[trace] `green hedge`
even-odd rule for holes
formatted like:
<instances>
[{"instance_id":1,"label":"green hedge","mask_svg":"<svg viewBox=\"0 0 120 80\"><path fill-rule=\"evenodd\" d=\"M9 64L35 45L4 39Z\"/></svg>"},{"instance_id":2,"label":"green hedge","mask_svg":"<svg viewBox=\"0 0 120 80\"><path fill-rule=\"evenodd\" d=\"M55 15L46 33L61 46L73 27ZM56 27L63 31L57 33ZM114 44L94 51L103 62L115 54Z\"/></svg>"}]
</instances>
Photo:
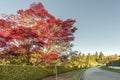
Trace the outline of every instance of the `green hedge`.
<instances>
[{"instance_id":1,"label":"green hedge","mask_svg":"<svg viewBox=\"0 0 120 80\"><path fill-rule=\"evenodd\" d=\"M25 66L11 65L0 65L0 80L41 80L43 78L53 75L55 75L55 67L53 66L39 67L41 66ZM78 68L74 66L75 67L61 66L57 66L58 72L58 74L63 73L77 69L78 69Z\"/></svg>"},{"instance_id":2,"label":"green hedge","mask_svg":"<svg viewBox=\"0 0 120 80\"><path fill-rule=\"evenodd\" d=\"M2 64L0 67L0 80L39 80L50 75L52 75L50 71L45 68L41 67L29 66L20 66L6 65L3 66Z\"/></svg>"},{"instance_id":3,"label":"green hedge","mask_svg":"<svg viewBox=\"0 0 120 80\"><path fill-rule=\"evenodd\" d=\"M58 74L64 73L67 72L78 69L76 66L72 67L66 66L57 66Z\"/></svg>"}]
</instances>

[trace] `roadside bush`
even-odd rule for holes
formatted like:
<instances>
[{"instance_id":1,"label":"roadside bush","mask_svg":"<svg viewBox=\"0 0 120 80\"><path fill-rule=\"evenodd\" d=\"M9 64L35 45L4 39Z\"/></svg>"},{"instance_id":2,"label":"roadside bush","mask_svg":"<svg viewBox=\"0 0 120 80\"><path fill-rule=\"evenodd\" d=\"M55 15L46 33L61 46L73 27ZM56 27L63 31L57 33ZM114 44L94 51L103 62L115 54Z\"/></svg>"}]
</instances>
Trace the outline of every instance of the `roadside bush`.
<instances>
[{"instance_id":1,"label":"roadside bush","mask_svg":"<svg viewBox=\"0 0 120 80\"><path fill-rule=\"evenodd\" d=\"M114 60L116 61L111 61L106 65L109 66L120 66L120 60Z\"/></svg>"},{"instance_id":2,"label":"roadside bush","mask_svg":"<svg viewBox=\"0 0 120 80\"><path fill-rule=\"evenodd\" d=\"M58 71L59 75L61 73L69 72L70 71L75 70L75 67L63 66L57 66Z\"/></svg>"}]
</instances>

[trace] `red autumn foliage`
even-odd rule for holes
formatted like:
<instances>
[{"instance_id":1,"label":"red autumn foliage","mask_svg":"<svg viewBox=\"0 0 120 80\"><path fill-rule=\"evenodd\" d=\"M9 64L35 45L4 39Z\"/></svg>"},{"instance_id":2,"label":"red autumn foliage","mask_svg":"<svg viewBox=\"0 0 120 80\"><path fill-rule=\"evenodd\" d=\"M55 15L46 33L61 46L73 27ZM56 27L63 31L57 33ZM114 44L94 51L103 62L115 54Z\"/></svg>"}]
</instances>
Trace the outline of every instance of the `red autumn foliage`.
<instances>
[{"instance_id":1,"label":"red autumn foliage","mask_svg":"<svg viewBox=\"0 0 120 80\"><path fill-rule=\"evenodd\" d=\"M64 44L65 42L69 42L74 40L74 36L73 33L78 29L72 25L76 22L74 21L76 20L68 19L64 21L60 19L56 18L47 11L42 4L43 3L34 3L32 4L31 4L29 9L25 10L19 9L21 10L18 10L16 15L7 15L3 18L5 19L0 19L0 47L4 48L4 47L8 46L6 47L10 48L14 47L12 46L13 44L17 47L15 51L11 49L12 53L13 53L17 54L19 49L20 48L26 50L24 54L28 56L28 64L29 62L30 56L31 52L32 52L37 49L44 51L44 49L48 50L45 52L49 52L49 50L53 49L55 49L50 47L56 46L60 44ZM42 60L44 58L45 61L51 58L51 60L59 58L57 54L49 53L47 53L42 56ZM48 56L48 59L47 58Z\"/></svg>"},{"instance_id":2,"label":"red autumn foliage","mask_svg":"<svg viewBox=\"0 0 120 80\"><path fill-rule=\"evenodd\" d=\"M42 54L42 58L41 56L42 61L44 61L44 62L49 64L53 62L53 60L55 60L60 59L59 55L56 55L58 54L51 52L53 53L46 54Z\"/></svg>"}]
</instances>

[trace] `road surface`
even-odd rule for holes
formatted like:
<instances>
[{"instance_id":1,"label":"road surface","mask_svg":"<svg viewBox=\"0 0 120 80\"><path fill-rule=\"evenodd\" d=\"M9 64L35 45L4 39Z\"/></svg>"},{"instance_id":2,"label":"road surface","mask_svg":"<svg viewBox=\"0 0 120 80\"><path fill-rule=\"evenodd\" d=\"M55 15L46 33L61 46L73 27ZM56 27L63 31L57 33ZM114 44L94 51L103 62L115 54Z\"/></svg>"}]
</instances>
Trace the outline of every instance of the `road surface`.
<instances>
[{"instance_id":1,"label":"road surface","mask_svg":"<svg viewBox=\"0 0 120 80\"><path fill-rule=\"evenodd\" d=\"M99 69L101 68L99 67L95 67L91 68L88 68L90 69L86 70L81 79L82 80L120 80L120 73L111 72Z\"/></svg>"}]
</instances>

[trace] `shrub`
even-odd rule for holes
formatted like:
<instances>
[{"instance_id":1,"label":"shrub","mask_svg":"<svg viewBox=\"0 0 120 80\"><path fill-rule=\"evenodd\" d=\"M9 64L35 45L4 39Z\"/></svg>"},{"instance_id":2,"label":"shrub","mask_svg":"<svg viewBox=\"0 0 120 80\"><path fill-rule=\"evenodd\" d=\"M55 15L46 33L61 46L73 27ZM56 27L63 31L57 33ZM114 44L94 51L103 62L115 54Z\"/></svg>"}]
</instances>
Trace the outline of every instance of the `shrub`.
<instances>
[{"instance_id":1,"label":"shrub","mask_svg":"<svg viewBox=\"0 0 120 80\"><path fill-rule=\"evenodd\" d=\"M43 78L52 75L50 74L54 74L50 72L51 71L43 67L28 66L17 66L13 65L15 66L11 65L3 65L5 66L1 65L0 68L0 80L39 80Z\"/></svg>"}]
</instances>

